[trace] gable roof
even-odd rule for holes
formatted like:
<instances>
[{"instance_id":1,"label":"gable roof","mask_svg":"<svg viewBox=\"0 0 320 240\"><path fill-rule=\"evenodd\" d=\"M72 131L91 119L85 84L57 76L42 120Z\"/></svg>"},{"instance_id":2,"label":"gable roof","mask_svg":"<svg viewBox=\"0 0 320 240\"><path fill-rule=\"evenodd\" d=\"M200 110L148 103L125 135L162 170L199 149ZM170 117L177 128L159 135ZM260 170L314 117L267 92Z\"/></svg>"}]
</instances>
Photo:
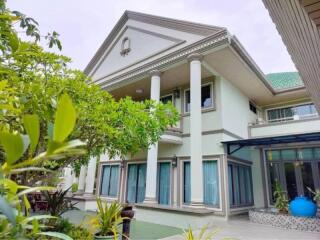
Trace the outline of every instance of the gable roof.
<instances>
[{"instance_id":1,"label":"gable roof","mask_svg":"<svg viewBox=\"0 0 320 240\"><path fill-rule=\"evenodd\" d=\"M292 89L293 88L304 87L303 81L302 81L298 72L277 72L279 73L274 73L266 74L266 78L268 82L269 82L273 89L278 90Z\"/></svg>"},{"instance_id":2,"label":"gable roof","mask_svg":"<svg viewBox=\"0 0 320 240\"><path fill-rule=\"evenodd\" d=\"M116 37L120 30L125 24L129 19L151 24L172 29L186 32L191 33L205 37L209 36L218 32L227 28L225 28L216 26L197 23L169 18L152 15L143 13L135 12L126 10L109 34L97 51L84 70L85 74L89 74L109 46Z\"/></svg>"}]
</instances>

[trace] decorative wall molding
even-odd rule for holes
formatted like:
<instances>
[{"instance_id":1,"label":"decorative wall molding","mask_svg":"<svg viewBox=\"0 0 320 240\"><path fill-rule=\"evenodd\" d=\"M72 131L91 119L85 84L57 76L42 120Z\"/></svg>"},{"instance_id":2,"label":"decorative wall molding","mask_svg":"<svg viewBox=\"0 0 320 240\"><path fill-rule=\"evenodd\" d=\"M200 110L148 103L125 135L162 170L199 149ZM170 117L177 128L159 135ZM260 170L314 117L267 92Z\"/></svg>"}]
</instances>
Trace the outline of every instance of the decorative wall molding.
<instances>
[{"instance_id":1,"label":"decorative wall molding","mask_svg":"<svg viewBox=\"0 0 320 240\"><path fill-rule=\"evenodd\" d=\"M140 78L147 75L150 71L154 69L163 70L168 66L172 66L173 64L187 59L187 56L193 53L202 53L211 49L217 48L217 47L229 44L229 34L225 29L219 32L201 40L195 43L189 45L154 61L146 64L135 69L127 72L123 74L110 79L110 80L102 82L103 79L99 79L102 83L98 83L99 86L104 89L112 90L116 88L121 86L121 84L127 80L133 81L135 79Z\"/></svg>"}]
</instances>

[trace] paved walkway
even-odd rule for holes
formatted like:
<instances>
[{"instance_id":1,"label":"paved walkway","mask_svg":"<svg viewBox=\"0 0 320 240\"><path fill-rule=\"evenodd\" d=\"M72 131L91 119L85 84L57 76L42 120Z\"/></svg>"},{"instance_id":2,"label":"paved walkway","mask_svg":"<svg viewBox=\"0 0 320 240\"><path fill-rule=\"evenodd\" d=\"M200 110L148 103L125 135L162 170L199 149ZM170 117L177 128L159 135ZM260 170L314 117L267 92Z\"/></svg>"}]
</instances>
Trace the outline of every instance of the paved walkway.
<instances>
[{"instance_id":1,"label":"paved walkway","mask_svg":"<svg viewBox=\"0 0 320 240\"><path fill-rule=\"evenodd\" d=\"M213 239L217 240L221 240L225 238L231 239L244 240L320 240L320 233L314 233L304 232L293 230L288 230L277 228L267 226L259 224L249 222L248 219L233 219L226 222L220 222L220 221L210 228L212 232L212 230L218 228L219 232L215 236ZM169 237L162 239L169 240L182 240L184 239L182 235L177 235ZM199 230L195 231L196 235L199 233ZM210 232L210 230L207 231Z\"/></svg>"}]
</instances>

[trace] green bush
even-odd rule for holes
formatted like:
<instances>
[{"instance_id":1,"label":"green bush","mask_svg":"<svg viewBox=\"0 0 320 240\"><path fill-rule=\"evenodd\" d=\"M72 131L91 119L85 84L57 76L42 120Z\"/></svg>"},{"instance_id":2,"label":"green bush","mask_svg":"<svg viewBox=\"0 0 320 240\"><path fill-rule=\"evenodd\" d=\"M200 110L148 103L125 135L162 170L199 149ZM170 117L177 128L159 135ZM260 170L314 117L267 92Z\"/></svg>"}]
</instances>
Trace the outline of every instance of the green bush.
<instances>
[{"instance_id":1,"label":"green bush","mask_svg":"<svg viewBox=\"0 0 320 240\"><path fill-rule=\"evenodd\" d=\"M73 183L72 186L71 191L72 189L72 193L74 193L78 191L78 184L77 183Z\"/></svg>"},{"instance_id":2,"label":"green bush","mask_svg":"<svg viewBox=\"0 0 320 240\"><path fill-rule=\"evenodd\" d=\"M92 234L86 229L81 226L77 226L71 223L68 219L60 218L56 221L55 227L55 231L63 233L69 236L73 239L75 240L79 239L84 240L93 240L94 238L93 234Z\"/></svg>"}]
</instances>

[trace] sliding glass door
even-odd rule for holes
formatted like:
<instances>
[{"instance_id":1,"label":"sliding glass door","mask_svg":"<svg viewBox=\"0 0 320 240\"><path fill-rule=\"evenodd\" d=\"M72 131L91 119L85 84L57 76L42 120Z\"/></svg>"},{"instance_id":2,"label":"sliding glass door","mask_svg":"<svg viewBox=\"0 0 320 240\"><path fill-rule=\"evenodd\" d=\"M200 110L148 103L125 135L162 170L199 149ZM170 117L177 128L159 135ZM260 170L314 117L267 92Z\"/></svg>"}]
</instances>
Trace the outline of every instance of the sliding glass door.
<instances>
[{"instance_id":1,"label":"sliding glass door","mask_svg":"<svg viewBox=\"0 0 320 240\"><path fill-rule=\"evenodd\" d=\"M132 203L139 203L143 202L145 197L146 177L146 164L128 164L128 168L127 187L127 202Z\"/></svg>"},{"instance_id":2,"label":"sliding glass door","mask_svg":"<svg viewBox=\"0 0 320 240\"><path fill-rule=\"evenodd\" d=\"M312 199L313 195L309 192L308 188L315 189L320 188L320 148L294 148L290 149L279 149L266 151L267 168L268 172L269 188L270 203L273 204L275 200L273 196L275 182L278 181L286 193L289 200L293 200L297 196L303 195Z\"/></svg>"}]
</instances>

